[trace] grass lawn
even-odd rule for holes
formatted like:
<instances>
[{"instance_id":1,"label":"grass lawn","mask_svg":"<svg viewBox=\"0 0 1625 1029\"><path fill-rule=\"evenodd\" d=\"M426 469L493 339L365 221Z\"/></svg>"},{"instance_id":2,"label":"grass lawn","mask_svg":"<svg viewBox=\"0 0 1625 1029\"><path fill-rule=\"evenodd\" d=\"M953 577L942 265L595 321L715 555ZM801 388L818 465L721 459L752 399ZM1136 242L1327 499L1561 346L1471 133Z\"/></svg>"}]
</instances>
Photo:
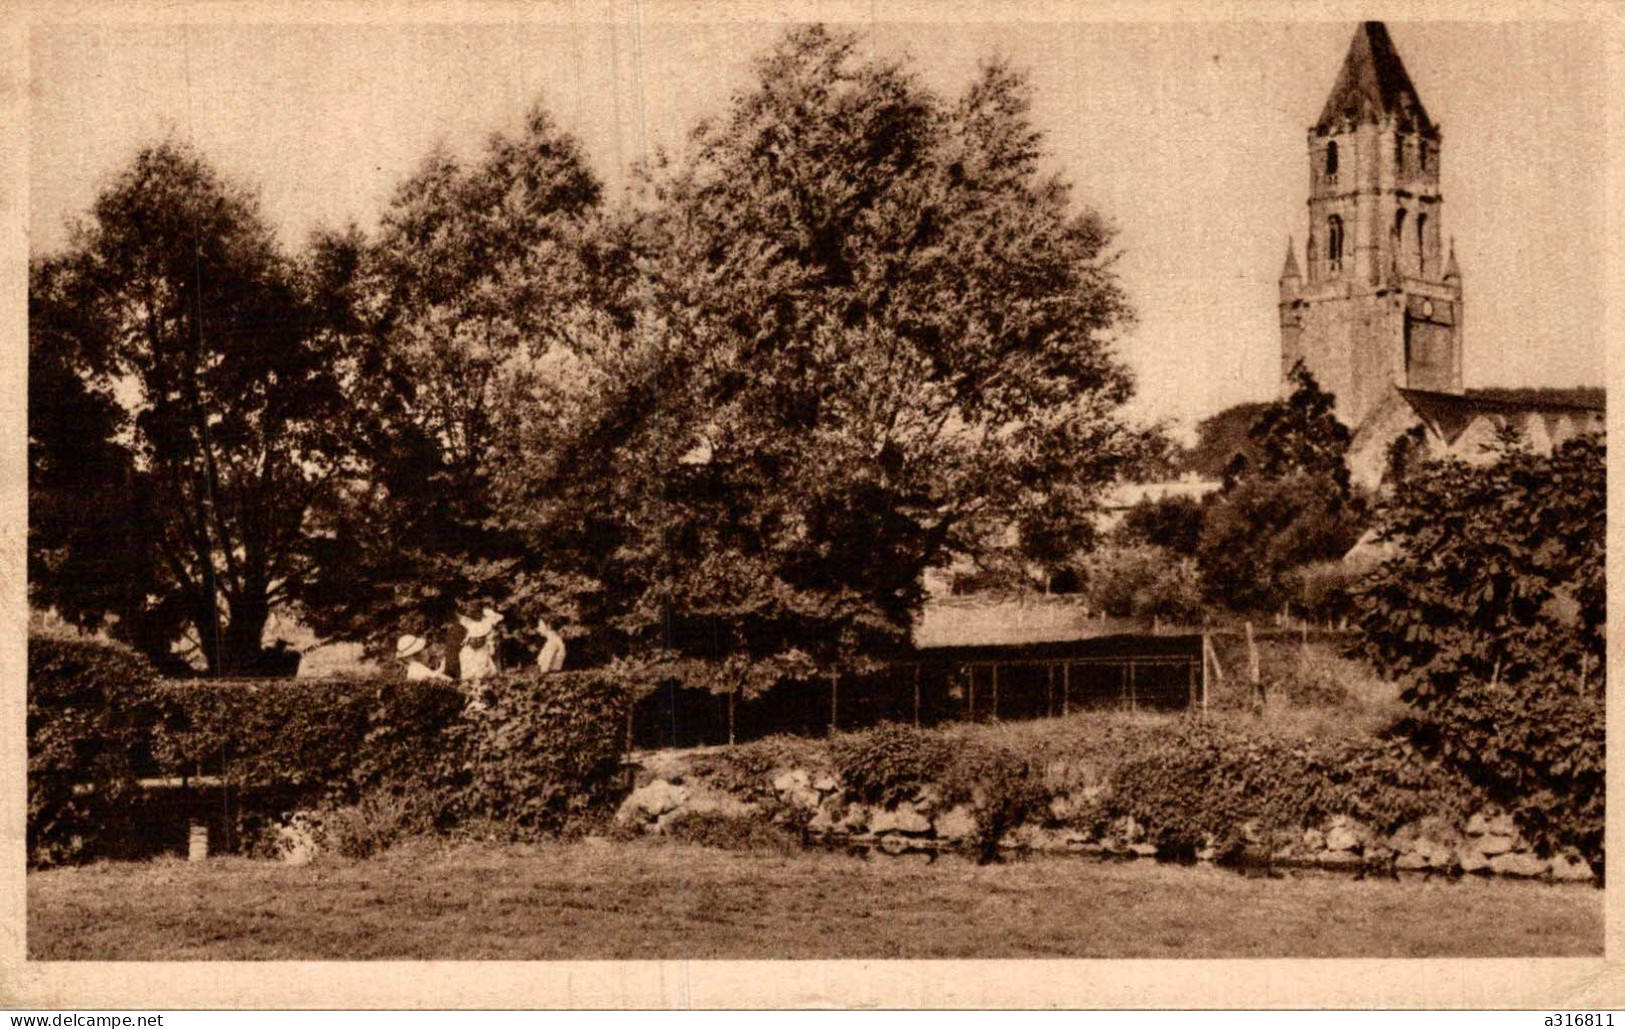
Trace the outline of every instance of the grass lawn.
<instances>
[{"instance_id":1,"label":"grass lawn","mask_svg":"<svg viewBox=\"0 0 1625 1029\"><path fill-rule=\"evenodd\" d=\"M956 856L928 865L918 857L864 859L843 854L728 852L677 843L468 845L413 843L367 861L325 860L301 868L224 857L193 866L176 859L36 872L28 876L28 951L31 959L144 960L213 959L562 959L1541 956L1601 955L1603 947L1603 892L1592 888L1480 881L1361 881L1324 877L1255 879L1220 870L1049 858L980 868Z\"/></svg>"}]
</instances>

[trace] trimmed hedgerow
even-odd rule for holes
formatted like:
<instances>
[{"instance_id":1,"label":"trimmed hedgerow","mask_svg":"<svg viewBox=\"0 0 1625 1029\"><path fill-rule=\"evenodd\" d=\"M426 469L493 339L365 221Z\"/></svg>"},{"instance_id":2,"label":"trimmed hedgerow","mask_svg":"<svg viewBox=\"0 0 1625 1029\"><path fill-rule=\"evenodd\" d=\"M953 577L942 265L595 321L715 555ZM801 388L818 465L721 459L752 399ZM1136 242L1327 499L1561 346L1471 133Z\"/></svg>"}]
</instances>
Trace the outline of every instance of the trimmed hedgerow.
<instances>
[{"instance_id":1,"label":"trimmed hedgerow","mask_svg":"<svg viewBox=\"0 0 1625 1029\"><path fill-rule=\"evenodd\" d=\"M160 740L159 751L174 768L222 769L229 782L244 789L276 790L299 789L329 805L353 804L370 795L391 795L407 801L415 825L445 829L467 822L500 823L514 835L560 831L572 817L607 803L619 788L628 696L622 684L601 673L585 671L544 675L510 675L483 682L472 699L451 684L396 679L258 682L176 682L161 687L182 715Z\"/></svg>"},{"instance_id":2,"label":"trimmed hedgerow","mask_svg":"<svg viewBox=\"0 0 1625 1029\"><path fill-rule=\"evenodd\" d=\"M1168 728L1111 773L1111 788L1096 816L1102 818L1128 815L1144 826L1157 844L1173 852L1192 851L1212 842L1222 851L1239 848L1244 830L1297 832L1335 815L1348 815L1384 834L1428 816L1443 816L1459 821L1482 804L1485 796L1465 779L1422 757L1411 743L1402 739L1292 740L1260 735L1191 721Z\"/></svg>"},{"instance_id":3,"label":"trimmed hedgerow","mask_svg":"<svg viewBox=\"0 0 1625 1029\"><path fill-rule=\"evenodd\" d=\"M139 792L138 777L145 766L150 766L153 729L164 715L147 688L156 674L146 659L123 645L101 640L39 632L28 640L27 727L28 861L33 865L47 865L80 859L101 849L127 815Z\"/></svg>"},{"instance_id":4,"label":"trimmed hedgerow","mask_svg":"<svg viewBox=\"0 0 1625 1029\"><path fill-rule=\"evenodd\" d=\"M561 832L577 817L599 814L614 801L620 788L630 690L620 678L598 671L503 676L481 684L473 698L449 683L372 680L154 681L152 669L125 647L93 640L37 636L29 641L29 861L36 866L113 853L113 838L129 836L142 802L140 775L219 775L236 792L245 818L262 824L292 804L337 809L364 803L387 803L409 830L448 829L463 824L501 825L512 835Z\"/></svg>"}]
</instances>

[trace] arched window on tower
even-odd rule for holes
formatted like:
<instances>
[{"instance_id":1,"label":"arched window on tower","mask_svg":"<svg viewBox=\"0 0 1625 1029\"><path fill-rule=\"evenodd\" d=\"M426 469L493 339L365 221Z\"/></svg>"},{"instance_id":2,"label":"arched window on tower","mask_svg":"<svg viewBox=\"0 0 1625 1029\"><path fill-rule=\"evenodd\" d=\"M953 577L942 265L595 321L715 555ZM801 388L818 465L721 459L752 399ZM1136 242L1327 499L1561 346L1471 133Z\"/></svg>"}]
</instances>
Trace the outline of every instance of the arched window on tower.
<instances>
[{"instance_id":1,"label":"arched window on tower","mask_svg":"<svg viewBox=\"0 0 1625 1029\"><path fill-rule=\"evenodd\" d=\"M1336 184L1338 169L1338 148L1335 140L1327 143L1325 155L1324 176L1328 184Z\"/></svg>"},{"instance_id":2,"label":"arched window on tower","mask_svg":"<svg viewBox=\"0 0 1625 1029\"><path fill-rule=\"evenodd\" d=\"M1425 261L1427 251L1426 232L1428 219L1426 214L1419 214L1416 224L1416 262L1419 276L1427 271Z\"/></svg>"},{"instance_id":3,"label":"arched window on tower","mask_svg":"<svg viewBox=\"0 0 1625 1029\"><path fill-rule=\"evenodd\" d=\"M1341 273L1344 248L1344 233L1343 222L1340 216L1334 214L1328 218L1327 227L1327 234L1326 255L1330 272L1335 275Z\"/></svg>"},{"instance_id":4,"label":"arched window on tower","mask_svg":"<svg viewBox=\"0 0 1625 1029\"><path fill-rule=\"evenodd\" d=\"M1405 173L1405 136L1396 130L1395 137L1394 164L1396 177L1403 177Z\"/></svg>"}]
</instances>

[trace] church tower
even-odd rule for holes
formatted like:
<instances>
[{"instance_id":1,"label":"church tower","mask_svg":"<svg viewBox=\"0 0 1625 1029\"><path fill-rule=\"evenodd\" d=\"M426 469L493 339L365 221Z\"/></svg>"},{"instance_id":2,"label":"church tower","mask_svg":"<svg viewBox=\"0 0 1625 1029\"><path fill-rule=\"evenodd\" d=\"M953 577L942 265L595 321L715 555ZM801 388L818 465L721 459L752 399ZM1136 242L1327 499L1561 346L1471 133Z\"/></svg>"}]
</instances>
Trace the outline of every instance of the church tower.
<instances>
[{"instance_id":1,"label":"church tower","mask_svg":"<svg viewBox=\"0 0 1625 1029\"><path fill-rule=\"evenodd\" d=\"M1453 249L1444 251L1439 183L1441 133L1427 115L1382 22L1365 22L1358 29L1319 119L1308 132L1309 182L1309 232L1302 270L1290 241L1279 287L1283 377L1301 358L1323 388L1335 394L1338 416L1357 428L1397 387L1441 393L1462 394L1462 289Z\"/></svg>"}]
</instances>

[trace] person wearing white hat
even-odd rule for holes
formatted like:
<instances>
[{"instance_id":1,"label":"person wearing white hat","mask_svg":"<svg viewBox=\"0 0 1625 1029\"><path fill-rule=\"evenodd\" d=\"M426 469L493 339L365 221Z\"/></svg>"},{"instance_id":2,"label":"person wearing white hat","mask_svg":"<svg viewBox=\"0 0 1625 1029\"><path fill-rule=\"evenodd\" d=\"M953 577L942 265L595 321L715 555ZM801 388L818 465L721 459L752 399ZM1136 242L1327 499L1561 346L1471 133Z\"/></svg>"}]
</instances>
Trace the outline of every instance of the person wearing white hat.
<instances>
[{"instance_id":1,"label":"person wearing white hat","mask_svg":"<svg viewBox=\"0 0 1625 1029\"><path fill-rule=\"evenodd\" d=\"M563 639L545 620L540 620L536 630L543 635L545 641L537 660L537 666L540 672L545 673L560 671L563 667L565 656L565 645Z\"/></svg>"},{"instance_id":2,"label":"person wearing white hat","mask_svg":"<svg viewBox=\"0 0 1625 1029\"><path fill-rule=\"evenodd\" d=\"M415 658L428 647L428 641L411 633L400 637L397 643L397 658L406 662L406 678L415 681L419 680L450 679L441 669L430 668Z\"/></svg>"},{"instance_id":3,"label":"person wearing white hat","mask_svg":"<svg viewBox=\"0 0 1625 1029\"><path fill-rule=\"evenodd\" d=\"M479 681L499 671L494 656L494 643L490 637L495 626L503 620L503 614L486 607L480 619L470 619L459 615L459 620L466 633L459 655L460 677L462 681Z\"/></svg>"}]
</instances>

